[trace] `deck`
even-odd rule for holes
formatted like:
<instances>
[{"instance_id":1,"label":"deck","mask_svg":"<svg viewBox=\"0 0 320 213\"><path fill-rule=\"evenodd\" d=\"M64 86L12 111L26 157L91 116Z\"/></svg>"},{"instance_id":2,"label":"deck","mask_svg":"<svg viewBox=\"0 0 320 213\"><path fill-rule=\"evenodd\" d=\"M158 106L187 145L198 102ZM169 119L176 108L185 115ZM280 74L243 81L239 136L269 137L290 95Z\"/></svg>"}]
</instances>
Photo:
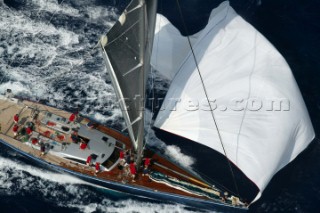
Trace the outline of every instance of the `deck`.
<instances>
[{"instance_id":1,"label":"deck","mask_svg":"<svg viewBox=\"0 0 320 213\"><path fill-rule=\"evenodd\" d=\"M25 100L10 99L0 99L0 120L1 128L0 139L20 150L33 156L55 165L83 174L119 183L146 188L154 191L158 191L207 200L212 200L205 196L200 196L168 185L163 183L153 181L147 176L143 176L139 171L134 181L128 174L127 169L120 170L116 165L111 171L105 171L95 174L94 167L83 165L52 154L49 152L41 156L40 152L38 147L28 145L25 138L21 137L22 136L15 137L12 130L14 124L13 117L15 114L19 114L19 126L22 127L32 120L33 109L36 108L40 111L40 113L37 119L33 120L36 124L33 134L39 134L43 137L48 137L48 139L54 140L59 143L72 143L70 137L70 133L59 133L58 135L64 135L61 139L54 134L55 130L45 125L40 122L44 117L47 112L69 119L71 113L37 103ZM152 158L152 162L157 162L151 166L150 170L157 171L169 176L185 181L187 181L197 186L205 188L210 188L207 184L178 166L163 158L152 151L149 151L145 154ZM94 128L126 145L126 149L131 149L131 143L129 137L113 129L97 124ZM87 124L90 120L86 118L81 118L77 121L82 124ZM182 174L182 176L164 168L167 167ZM219 196L219 191L214 192ZM215 202L219 202L219 200L214 200Z\"/></svg>"}]
</instances>

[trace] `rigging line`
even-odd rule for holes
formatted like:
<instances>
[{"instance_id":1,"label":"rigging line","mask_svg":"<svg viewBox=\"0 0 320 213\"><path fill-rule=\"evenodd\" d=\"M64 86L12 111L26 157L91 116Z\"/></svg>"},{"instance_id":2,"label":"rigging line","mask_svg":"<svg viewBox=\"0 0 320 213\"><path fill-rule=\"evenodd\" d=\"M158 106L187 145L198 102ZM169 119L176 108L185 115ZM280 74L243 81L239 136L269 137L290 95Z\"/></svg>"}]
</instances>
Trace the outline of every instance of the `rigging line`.
<instances>
[{"instance_id":1,"label":"rigging line","mask_svg":"<svg viewBox=\"0 0 320 213\"><path fill-rule=\"evenodd\" d=\"M202 177L204 177L204 179L206 182L211 181L213 182L211 183L215 186L213 187L216 188L221 191L222 190L226 191L234 195L236 195L236 193L232 190L228 188L222 184L209 177L203 173L195 169L192 169Z\"/></svg>"},{"instance_id":2,"label":"rigging line","mask_svg":"<svg viewBox=\"0 0 320 213\"><path fill-rule=\"evenodd\" d=\"M238 186L235 180L235 176L232 168L231 163L228 158L227 155L222 139L221 135L219 131L218 125L215 119L212 107L210 103L208 93L205 86L203 77L202 77L197 60L193 49L185 22L183 16L179 0L176 0L178 8L179 13L181 18L184 29L187 34L186 38L187 36L188 41L196 66L203 88L205 94L210 108L211 115L213 119L215 126L216 127L219 139L220 142L228 164L233 180L237 193L238 196L240 197Z\"/></svg>"}]
</instances>

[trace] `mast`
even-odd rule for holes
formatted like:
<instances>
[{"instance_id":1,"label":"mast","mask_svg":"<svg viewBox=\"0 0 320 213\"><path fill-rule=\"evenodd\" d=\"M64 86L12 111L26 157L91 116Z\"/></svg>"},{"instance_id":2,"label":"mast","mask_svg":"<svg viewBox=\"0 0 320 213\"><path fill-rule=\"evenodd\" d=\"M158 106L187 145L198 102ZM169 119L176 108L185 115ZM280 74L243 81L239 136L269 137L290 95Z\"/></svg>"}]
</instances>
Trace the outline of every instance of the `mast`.
<instances>
[{"instance_id":1,"label":"mast","mask_svg":"<svg viewBox=\"0 0 320 213\"><path fill-rule=\"evenodd\" d=\"M156 13L156 0L132 0L126 8L114 26L110 29L106 35L101 37L100 44L109 74L119 103L136 156L137 167L139 168L143 152L144 136L144 125L145 87L150 67L150 60L152 48Z\"/></svg>"},{"instance_id":2,"label":"mast","mask_svg":"<svg viewBox=\"0 0 320 213\"><path fill-rule=\"evenodd\" d=\"M144 78L143 99L143 108L144 110L145 102L145 94L146 88L145 86L147 81L149 70L150 72L151 67L150 63L151 57L154 38L155 27L156 19L157 4L157 0L149 0L144 2L146 5L144 9L145 10L144 15L145 15L144 30L146 42L145 51L142 53L144 57L144 69L143 69L145 80ZM143 152L144 142L144 112L143 110L142 116L141 127L142 131L140 131L139 137L138 141L139 141L137 149L137 153L136 162L138 168L139 168L141 163Z\"/></svg>"}]
</instances>

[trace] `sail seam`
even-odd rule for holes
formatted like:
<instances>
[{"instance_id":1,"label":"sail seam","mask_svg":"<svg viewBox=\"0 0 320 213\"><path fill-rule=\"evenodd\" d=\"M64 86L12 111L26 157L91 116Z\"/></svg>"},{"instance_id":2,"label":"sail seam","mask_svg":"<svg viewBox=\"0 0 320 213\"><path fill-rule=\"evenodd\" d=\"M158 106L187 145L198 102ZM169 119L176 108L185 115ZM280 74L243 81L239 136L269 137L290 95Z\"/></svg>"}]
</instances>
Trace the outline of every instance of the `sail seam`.
<instances>
[{"instance_id":1,"label":"sail seam","mask_svg":"<svg viewBox=\"0 0 320 213\"><path fill-rule=\"evenodd\" d=\"M141 8L143 5L141 2L140 4L133 8L129 11L126 11L126 14L128 14L132 12L137 9Z\"/></svg>"},{"instance_id":2,"label":"sail seam","mask_svg":"<svg viewBox=\"0 0 320 213\"><path fill-rule=\"evenodd\" d=\"M239 144L240 136L242 128L245 118L245 117L247 113L248 103L249 103L248 101L251 96L251 94L252 88L251 90L252 82L252 76L254 72L256 64L256 45L254 45L254 59L251 72L249 78L249 90L248 94L245 108L242 119L240 125L237 137L237 141L236 158L236 163L238 163ZM255 33L255 40L254 44L256 44L257 37L257 33Z\"/></svg>"},{"instance_id":3,"label":"sail seam","mask_svg":"<svg viewBox=\"0 0 320 213\"><path fill-rule=\"evenodd\" d=\"M140 63L138 64L134 67L122 75L124 77L135 70L141 67L142 67L142 65L144 64Z\"/></svg>"},{"instance_id":4,"label":"sail seam","mask_svg":"<svg viewBox=\"0 0 320 213\"><path fill-rule=\"evenodd\" d=\"M107 44L106 46L108 46L114 42L119 39L131 29L137 24L141 21L140 18L139 20L135 22L129 27L128 28L127 30L126 30L122 33Z\"/></svg>"}]
</instances>

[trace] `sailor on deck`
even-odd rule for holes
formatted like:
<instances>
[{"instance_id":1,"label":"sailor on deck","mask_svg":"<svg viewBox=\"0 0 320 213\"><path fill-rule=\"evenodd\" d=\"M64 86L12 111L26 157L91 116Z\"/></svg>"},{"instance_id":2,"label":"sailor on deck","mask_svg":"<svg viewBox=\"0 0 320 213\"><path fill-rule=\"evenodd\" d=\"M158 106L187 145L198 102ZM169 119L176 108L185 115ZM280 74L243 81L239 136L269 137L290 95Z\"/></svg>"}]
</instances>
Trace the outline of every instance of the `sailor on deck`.
<instances>
[{"instance_id":1,"label":"sailor on deck","mask_svg":"<svg viewBox=\"0 0 320 213\"><path fill-rule=\"evenodd\" d=\"M149 167L151 163L151 158L144 158L144 165L145 167Z\"/></svg>"},{"instance_id":2,"label":"sailor on deck","mask_svg":"<svg viewBox=\"0 0 320 213\"><path fill-rule=\"evenodd\" d=\"M19 115L17 114L15 114L13 118L14 123L17 124L19 121Z\"/></svg>"},{"instance_id":3,"label":"sailor on deck","mask_svg":"<svg viewBox=\"0 0 320 213\"><path fill-rule=\"evenodd\" d=\"M36 138L32 138L31 141L32 144L34 145L38 144L38 139Z\"/></svg>"},{"instance_id":4,"label":"sailor on deck","mask_svg":"<svg viewBox=\"0 0 320 213\"><path fill-rule=\"evenodd\" d=\"M95 175L97 175L100 171L101 167L100 169L100 163L98 162L96 162L95 167Z\"/></svg>"},{"instance_id":5,"label":"sailor on deck","mask_svg":"<svg viewBox=\"0 0 320 213\"><path fill-rule=\"evenodd\" d=\"M129 152L129 150L127 150L125 156L125 166L128 166L130 164L131 160L131 156Z\"/></svg>"},{"instance_id":6,"label":"sailor on deck","mask_svg":"<svg viewBox=\"0 0 320 213\"><path fill-rule=\"evenodd\" d=\"M92 164L92 157L90 154L87 158L86 163L87 166L91 166Z\"/></svg>"},{"instance_id":7,"label":"sailor on deck","mask_svg":"<svg viewBox=\"0 0 320 213\"><path fill-rule=\"evenodd\" d=\"M136 163L135 165L134 161L131 161L129 168L130 168L130 173L133 180L131 181L134 182L135 182L136 172L137 174L136 167Z\"/></svg>"},{"instance_id":8,"label":"sailor on deck","mask_svg":"<svg viewBox=\"0 0 320 213\"><path fill-rule=\"evenodd\" d=\"M13 130L12 128L14 136L17 136L18 132L18 129L19 127L16 123L13 127Z\"/></svg>"},{"instance_id":9,"label":"sailor on deck","mask_svg":"<svg viewBox=\"0 0 320 213\"><path fill-rule=\"evenodd\" d=\"M79 149L83 150L88 149L89 149L89 148L88 144L84 141L81 141L80 144Z\"/></svg>"},{"instance_id":10,"label":"sailor on deck","mask_svg":"<svg viewBox=\"0 0 320 213\"><path fill-rule=\"evenodd\" d=\"M32 131L31 127L27 127L26 130L27 135L31 136L33 131Z\"/></svg>"},{"instance_id":11,"label":"sailor on deck","mask_svg":"<svg viewBox=\"0 0 320 213\"><path fill-rule=\"evenodd\" d=\"M75 131L71 134L71 139L74 143L78 143L80 140L79 135L78 137L78 133L79 132Z\"/></svg>"},{"instance_id":12,"label":"sailor on deck","mask_svg":"<svg viewBox=\"0 0 320 213\"><path fill-rule=\"evenodd\" d=\"M40 156L43 156L45 154L46 148L44 143L42 141L40 144L40 152L41 152Z\"/></svg>"},{"instance_id":13,"label":"sailor on deck","mask_svg":"<svg viewBox=\"0 0 320 213\"><path fill-rule=\"evenodd\" d=\"M74 123L76 118L78 114L77 112L75 113L73 113L70 115L68 123Z\"/></svg>"},{"instance_id":14,"label":"sailor on deck","mask_svg":"<svg viewBox=\"0 0 320 213\"><path fill-rule=\"evenodd\" d=\"M121 165L122 164L125 162L125 158L124 160L125 155L123 150L120 150L119 157Z\"/></svg>"}]
</instances>

